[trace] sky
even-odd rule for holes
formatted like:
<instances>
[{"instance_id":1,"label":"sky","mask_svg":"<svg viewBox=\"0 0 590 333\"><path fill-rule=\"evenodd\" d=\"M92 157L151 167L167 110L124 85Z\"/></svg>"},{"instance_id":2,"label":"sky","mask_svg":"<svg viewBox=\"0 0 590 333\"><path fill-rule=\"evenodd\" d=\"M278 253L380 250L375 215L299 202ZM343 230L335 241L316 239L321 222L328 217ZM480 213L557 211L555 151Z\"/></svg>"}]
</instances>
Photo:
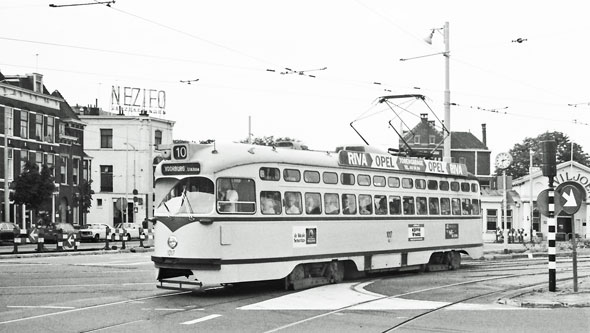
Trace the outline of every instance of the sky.
<instances>
[{"instance_id":1,"label":"sky","mask_svg":"<svg viewBox=\"0 0 590 333\"><path fill-rule=\"evenodd\" d=\"M363 144L350 125L351 121L370 144L397 148L398 140L388 121L400 131L417 123L419 113L428 112L429 119L444 119L445 64L443 30L445 22L449 22L451 130L469 132L482 139L481 124L487 125L487 144L493 156L530 137L549 131L563 131L586 151L590 151L590 96L588 92L590 48L588 41L590 3L586 1L491 1L263 0L169 1L143 0L118 0L109 7L102 4L54 7L48 4L62 5L90 3L94 0L3 0L0 4L0 71L5 75L20 75L36 72L44 75L44 83L49 91L59 90L71 106L96 104L103 109L111 109L113 86L152 89L165 92L165 118L175 121L174 139L236 141L247 139L250 119L252 136L292 137L303 141L312 149L331 150L341 144ZM376 101L381 95L422 94L426 103L399 100L403 108L394 112ZM431 46L423 40L433 29L434 33ZM285 68L305 74L290 73Z\"/></svg>"}]
</instances>

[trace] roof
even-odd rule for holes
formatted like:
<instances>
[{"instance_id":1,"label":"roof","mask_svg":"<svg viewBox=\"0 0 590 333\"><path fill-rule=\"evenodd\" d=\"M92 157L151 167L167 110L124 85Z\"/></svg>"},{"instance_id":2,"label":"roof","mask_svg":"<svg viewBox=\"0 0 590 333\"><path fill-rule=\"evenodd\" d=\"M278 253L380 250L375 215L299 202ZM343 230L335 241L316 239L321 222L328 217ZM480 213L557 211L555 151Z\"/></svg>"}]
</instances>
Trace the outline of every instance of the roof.
<instances>
[{"instance_id":1,"label":"roof","mask_svg":"<svg viewBox=\"0 0 590 333\"><path fill-rule=\"evenodd\" d=\"M487 150L487 147L476 137L470 132L451 132L451 149L482 149Z\"/></svg>"}]
</instances>

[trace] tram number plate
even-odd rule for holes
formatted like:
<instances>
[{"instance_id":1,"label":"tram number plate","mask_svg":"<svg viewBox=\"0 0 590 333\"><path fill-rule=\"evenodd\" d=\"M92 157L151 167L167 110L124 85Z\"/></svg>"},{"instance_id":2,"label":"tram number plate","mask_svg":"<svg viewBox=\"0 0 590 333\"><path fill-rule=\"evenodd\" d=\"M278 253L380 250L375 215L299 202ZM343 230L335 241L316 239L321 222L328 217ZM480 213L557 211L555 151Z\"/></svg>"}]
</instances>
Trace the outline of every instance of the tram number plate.
<instances>
[{"instance_id":1,"label":"tram number plate","mask_svg":"<svg viewBox=\"0 0 590 333\"><path fill-rule=\"evenodd\" d=\"M173 147L173 158L177 160L180 160L187 159L188 155L188 150L187 146L183 145L178 145Z\"/></svg>"}]
</instances>

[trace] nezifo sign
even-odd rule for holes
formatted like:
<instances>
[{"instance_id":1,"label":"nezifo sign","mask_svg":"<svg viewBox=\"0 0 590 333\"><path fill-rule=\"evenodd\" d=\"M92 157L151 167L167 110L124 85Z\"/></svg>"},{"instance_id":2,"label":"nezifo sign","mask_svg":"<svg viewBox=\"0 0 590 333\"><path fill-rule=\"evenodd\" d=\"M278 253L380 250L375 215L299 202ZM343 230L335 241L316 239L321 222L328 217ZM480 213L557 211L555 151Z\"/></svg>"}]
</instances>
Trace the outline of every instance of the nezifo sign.
<instances>
[{"instance_id":1,"label":"nezifo sign","mask_svg":"<svg viewBox=\"0 0 590 333\"><path fill-rule=\"evenodd\" d=\"M135 113L139 114L143 111L149 114L164 115L166 106L166 94L163 90L139 88L138 87L118 86L112 86L111 101L111 111L129 113Z\"/></svg>"}]
</instances>

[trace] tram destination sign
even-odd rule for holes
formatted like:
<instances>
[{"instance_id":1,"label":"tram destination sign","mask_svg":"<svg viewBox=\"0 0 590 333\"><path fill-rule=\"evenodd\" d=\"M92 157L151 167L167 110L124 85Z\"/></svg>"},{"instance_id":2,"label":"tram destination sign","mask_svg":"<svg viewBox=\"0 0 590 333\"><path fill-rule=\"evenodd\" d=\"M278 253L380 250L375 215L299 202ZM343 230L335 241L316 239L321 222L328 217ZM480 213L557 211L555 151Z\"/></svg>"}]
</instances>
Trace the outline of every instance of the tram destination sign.
<instances>
[{"instance_id":1,"label":"tram destination sign","mask_svg":"<svg viewBox=\"0 0 590 333\"><path fill-rule=\"evenodd\" d=\"M161 170L163 175L178 175L199 174L200 172L200 163L174 163L172 164L163 164Z\"/></svg>"},{"instance_id":2,"label":"tram destination sign","mask_svg":"<svg viewBox=\"0 0 590 333\"><path fill-rule=\"evenodd\" d=\"M448 163L440 161L422 159L371 153L344 151L339 151L339 164L342 166L350 166L375 169L410 171L438 174L462 176L467 176L467 169L465 165L457 163Z\"/></svg>"}]
</instances>

